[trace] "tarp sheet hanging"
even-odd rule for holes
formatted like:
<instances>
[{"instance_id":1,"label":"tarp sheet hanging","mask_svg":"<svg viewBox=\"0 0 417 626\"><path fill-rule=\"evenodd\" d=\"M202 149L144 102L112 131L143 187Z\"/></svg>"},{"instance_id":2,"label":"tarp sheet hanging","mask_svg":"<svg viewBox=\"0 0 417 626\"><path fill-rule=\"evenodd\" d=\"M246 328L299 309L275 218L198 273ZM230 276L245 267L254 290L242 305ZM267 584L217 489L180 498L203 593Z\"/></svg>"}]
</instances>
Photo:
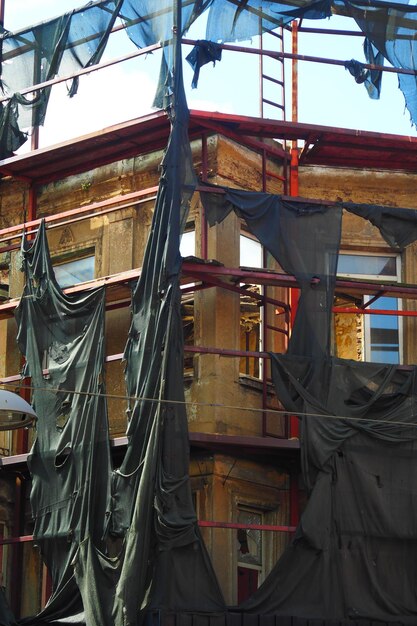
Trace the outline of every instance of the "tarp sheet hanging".
<instances>
[{"instance_id":1,"label":"tarp sheet hanging","mask_svg":"<svg viewBox=\"0 0 417 626\"><path fill-rule=\"evenodd\" d=\"M220 45L216 43L204 40L199 40L193 48L191 52L187 55L186 59L189 63L194 71L192 82L192 88L197 88L199 77L201 67L208 63L212 62L215 66L216 61L220 61L222 56L222 49Z\"/></svg>"},{"instance_id":2,"label":"tarp sheet hanging","mask_svg":"<svg viewBox=\"0 0 417 626\"><path fill-rule=\"evenodd\" d=\"M370 3L352 2L348 0L335 0L335 5L342 5L347 14L354 18L360 28L372 45L365 46L365 53L367 62L380 64L381 58L375 53L375 49L395 67L408 70L417 70L417 43L415 39L415 33L417 29L417 7L406 2L380 2ZM413 126L417 126L417 76L408 74L398 74L399 87L403 93ZM380 84L375 83L380 91Z\"/></svg>"},{"instance_id":3,"label":"tarp sheet hanging","mask_svg":"<svg viewBox=\"0 0 417 626\"><path fill-rule=\"evenodd\" d=\"M324 346L330 352L330 323L332 311L338 252L340 242L342 210L340 206L327 207L323 205L302 203L283 199L279 196L265 193L241 191L223 187L224 194L213 192L201 192L201 197L209 223L213 224L220 221L233 209L245 220L249 229L274 257L286 272L296 277L301 290L296 317L289 344L289 354L320 356Z\"/></svg>"},{"instance_id":4,"label":"tarp sheet hanging","mask_svg":"<svg viewBox=\"0 0 417 626\"><path fill-rule=\"evenodd\" d=\"M179 243L191 196L196 184L187 132L188 114L182 82L181 58L178 43L175 49L172 81L174 92L170 108L171 134L162 165L162 171L150 235L145 253L141 276L132 296L132 322L125 351L127 390L130 400L127 450L122 465L111 473L108 451L108 431L104 421L106 412L99 380L103 361L102 347L103 291L98 292L74 302L74 317L53 276L43 225L33 247L26 252L27 286L18 314L20 346L28 361L28 373L34 377L36 409L39 415L36 443L31 454L31 468L34 478L32 504L36 522L36 536L54 576L54 594L51 603L40 615L26 623L57 623L60 617L93 626L138 624L148 608L195 612L222 612L226 607L198 528L188 475L189 455L188 433L183 386L183 355L179 276L181 265ZM50 356L51 393L45 393L41 362L46 350ZM100 297L101 308L90 303ZM55 302L64 302L62 311Z\"/></svg>"},{"instance_id":5,"label":"tarp sheet hanging","mask_svg":"<svg viewBox=\"0 0 417 626\"><path fill-rule=\"evenodd\" d=\"M54 592L40 619L64 618L83 609L75 582L72 565L80 544L87 537L91 537L97 547L105 548L103 543L106 514L109 504L110 457L105 394L102 380L104 360L104 289L94 290L82 296L66 296L56 282L48 250L44 223L42 223L35 241L24 248L23 255L26 286L16 314L18 325L18 346L27 359L23 376L30 376L33 388L33 404L37 414L37 437L29 456L28 464L33 478L31 504L35 522L34 535L52 577Z\"/></svg>"},{"instance_id":6,"label":"tarp sheet hanging","mask_svg":"<svg viewBox=\"0 0 417 626\"><path fill-rule=\"evenodd\" d=\"M363 218L368 220L379 229L381 235L391 247L398 248L402 250L417 239L417 211L412 209L364 204L346 203L341 204L347 210Z\"/></svg>"},{"instance_id":7,"label":"tarp sheet hanging","mask_svg":"<svg viewBox=\"0 0 417 626\"><path fill-rule=\"evenodd\" d=\"M187 133L188 112L182 85L181 59L177 49L177 54L174 73L175 97L171 111L171 134L162 165L162 172L149 239L145 253L141 276L133 293L133 309L132 322L125 351L127 388L129 396L136 398L130 406L131 415L128 430L128 446L124 460L112 478L112 532L124 536L124 549L116 582L114 599L105 595L105 584L95 563L95 578L100 608L115 619L116 624L135 624L139 614L145 607L211 612L224 610L224 603L198 530L188 477L188 435L183 386L182 324L180 310L179 274L181 266L179 242L195 182ZM90 593L90 576L83 560L77 569L79 584L85 586L86 609L89 624L101 624L94 614L98 604Z\"/></svg>"},{"instance_id":8,"label":"tarp sheet hanging","mask_svg":"<svg viewBox=\"0 0 417 626\"><path fill-rule=\"evenodd\" d=\"M303 471L306 483L311 492L294 540L260 589L241 609L255 612L323 619L370 619L415 624L417 617L417 600L415 592L417 568L414 556L417 545L416 520L417 493L415 486L417 471L417 401L416 368L406 371L393 366L328 359L319 363L310 359L272 354L273 377L279 397L286 409L300 416Z\"/></svg>"},{"instance_id":9,"label":"tarp sheet hanging","mask_svg":"<svg viewBox=\"0 0 417 626\"><path fill-rule=\"evenodd\" d=\"M100 60L121 4L121 0L108 0L86 7L84 11L80 10L71 12L33 27L13 33L6 31L0 37L1 53L1 83L3 94L17 97L18 109L14 118L10 118L9 123L18 122L21 128L43 125L51 88L47 87L37 91L35 95L21 96L20 91L53 78L58 74L65 75L71 74L82 68L92 65ZM4 158L9 155L0 143L0 157ZM77 80L75 80L69 92L72 96L76 91ZM3 117L8 113L3 109Z\"/></svg>"},{"instance_id":10,"label":"tarp sheet hanging","mask_svg":"<svg viewBox=\"0 0 417 626\"><path fill-rule=\"evenodd\" d=\"M278 397L287 411L300 417L303 476L311 494L294 540L257 592L239 608L244 612L322 620L377 619L412 624L417 621L417 565L414 557L417 544L417 492L415 485L417 474L417 369L336 359L330 355L330 311L333 300L340 236L341 205L328 207L283 200L277 196L222 188L223 193L201 193L209 223L220 221L233 209L245 220L250 230L273 255L285 270L295 275L300 283L302 308L298 310L287 354L271 354L272 374ZM402 247L416 238L416 212L375 206L344 205L347 209L365 217L380 228L382 235L393 245ZM325 293L314 296L314 278L323 284Z\"/></svg>"},{"instance_id":11,"label":"tarp sheet hanging","mask_svg":"<svg viewBox=\"0 0 417 626\"><path fill-rule=\"evenodd\" d=\"M172 80L173 57L172 46L172 24L173 0L104 0L93 3L57 18L15 33L5 31L0 38L2 49L1 60L2 84L5 95L12 97L23 89L59 75L66 75L98 62L105 48L112 28L119 18L125 26L127 34L133 43L140 48L161 42L163 49L161 68L154 105L163 109L167 104L165 97ZM264 31L273 30L296 19L323 19L331 16L333 3L329 0L247 0L239 4L234 0L189 0L182 2L182 35L201 15L206 14L207 20L205 39L212 43L248 40ZM378 8L342 0L334 0L336 5L342 5L357 22L366 36L365 54L368 62L382 64L382 55L394 65L402 68L415 70L417 66L414 37L416 13L412 6L378 2ZM2 114L5 123L22 129L43 124L51 88L39 89L35 97L19 98L18 108L14 113L4 106ZM417 119L417 89L415 76L399 75L399 82L413 121ZM363 78L371 97L379 96L381 72L371 71ZM15 139L14 148L0 142L0 158L5 158L24 141L24 136L19 136L20 143ZM78 82L75 78L69 92L72 96L76 91Z\"/></svg>"}]
</instances>

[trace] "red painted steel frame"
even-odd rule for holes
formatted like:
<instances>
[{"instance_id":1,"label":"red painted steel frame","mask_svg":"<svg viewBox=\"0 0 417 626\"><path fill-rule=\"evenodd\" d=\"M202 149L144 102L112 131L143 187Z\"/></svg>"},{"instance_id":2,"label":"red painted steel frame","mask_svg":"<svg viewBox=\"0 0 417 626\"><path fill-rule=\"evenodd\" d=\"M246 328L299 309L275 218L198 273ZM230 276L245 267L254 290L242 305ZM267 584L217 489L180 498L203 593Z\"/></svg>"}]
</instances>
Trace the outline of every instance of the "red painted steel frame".
<instances>
[{"instance_id":1,"label":"red painted steel frame","mask_svg":"<svg viewBox=\"0 0 417 626\"><path fill-rule=\"evenodd\" d=\"M268 525L260 524L248 525L236 523L223 522L198 520L198 525L201 527L235 529L250 529L263 531L280 532L286 532L291 533L296 530L296 526L286 525ZM0 539L0 545L4 545L24 543L36 541L33 535L24 535L26 536L7 537L9 538Z\"/></svg>"}]
</instances>

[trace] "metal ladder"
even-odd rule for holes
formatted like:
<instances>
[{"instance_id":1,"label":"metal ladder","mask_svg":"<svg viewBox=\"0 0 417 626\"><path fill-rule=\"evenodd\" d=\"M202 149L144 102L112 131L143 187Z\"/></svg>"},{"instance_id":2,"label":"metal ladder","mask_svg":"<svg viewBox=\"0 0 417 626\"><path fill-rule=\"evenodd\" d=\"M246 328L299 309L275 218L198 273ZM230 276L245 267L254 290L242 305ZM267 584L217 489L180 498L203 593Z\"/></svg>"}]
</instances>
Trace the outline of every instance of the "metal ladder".
<instances>
[{"instance_id":1,"label":"metal ladder","mask_svg":"<svg viewBox=\"0 0 417 626\"><path fill-rule=\"evenodd\" d=\"M259 59L260 93L260 117L266 117L265 113L266 105L275 109L275 113L279 113L279 119L285 120L285 76L284 59L270 57L260 54ZM284 28L280 27L276 32L268 29L260 30L260 51L267 49L280 52L284 52ZM277 98L266 97L266 93L269 96L268 87L275 87L274 94L277 90ZM277 72L272 70L277 68Z\"/></svg>"},{"instance_id":2,"label":"metal ladder","mask_svg":"<svg viewBox=\"0 0 417 626\"><path fill-rule=\"evenodd\" d=\"M267 117L285 121L286 117L285 86L285 70L283 57L274 57L260 53L259 58L259 109L261 118ZM268 380L270 376L269 368L265 361L262 368L263 398L262 406L264 411L263 416L262 432L264 436L271 436L281 438L288 438L290 433L288 416L281 422L282 432L271 432L268 426L267 409L273 410L278 407L270 404L268 396ZM260 19L260 52L269 51L284 53L284 28L280 27L275 32L268 29L262 29L262 23ZM276 328L273 320L268 319L267 306L263 307L262 324L263 328L262 335L262 351L268 350L270 332L281 332ZM267 191L266 186L266 179L271 177L280 178L284 194L288 193L288 170L287 163L284 163L284 177L280 177L267 170L267 161L265 153L263 159L263 191ZM268 295L268 287L264 285L263 294L266 299ZM287 320L288 310L282 312ZM289 328L289 319L286 323L287 332Z\"/></svg>"}]
</instances>

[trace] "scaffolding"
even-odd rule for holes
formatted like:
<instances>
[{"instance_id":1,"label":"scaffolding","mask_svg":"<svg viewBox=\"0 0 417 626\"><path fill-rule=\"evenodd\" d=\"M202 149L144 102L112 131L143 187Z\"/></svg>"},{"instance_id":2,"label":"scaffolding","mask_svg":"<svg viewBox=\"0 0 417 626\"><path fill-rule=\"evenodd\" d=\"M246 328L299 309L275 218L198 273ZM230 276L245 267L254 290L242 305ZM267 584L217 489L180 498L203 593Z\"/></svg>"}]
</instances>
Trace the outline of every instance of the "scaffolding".
<instances>
[{"instance_id":1,"label":"scaffolding","mask_svg":"<svg viewBox=\"0 0 417 626\"><path fill-rule=\"evenodd\" d=\"M214 135L221 135L259 155L261 160L261 191L267 191L269 184L279 185L279 194L303 202L307 199L299 196L299 168L305 166L360 168L417 173L417 138L304 124L297 121L297 64L301 62L344 65L344 61L297 54L298 33L346 35L346 31L305 28L295 21L291 27L292 53L284 50L284 31L268 33L279 47L267 49L264 34L259 48L221 44L222 50L236 54L256 54L260 61L260 117L190 110L189 140L199 143L201 168L198 192L208 190L208 139ZM240 436L190 432L191 448L230 453L278 458L290 471L290 525L252 525L253 529L293 534L298 521L298 498L297 469L299 464L298 420L268 401L268 390L271 380L267 364L272 335L277 332L288 338L297 303L297 283L294 277L276 270L251 268L222 266L208 259L208 225L203 218L199 245L202 259L185 259L182 270L183 295L217 287L250 298L263 310L261 350L234 350L212 345L186 345L185 352L191 354L216 354L236 359L251 358L264 361L261 368L262 404L258 412L262 423L262 437ZM0 162L0 175L29 185L27 219L22 223L0 229L0 254L18 250L23 236L34 237L41 221L37 213L37 192L40 186L124 159L161 150L167 145L169 122L165 111L157 111L146 116L113 126L102 131L46 148L38 148L35 130L31 153L11 157ZM139 207L154 200L157 187L150 187L45 216L48 230L115 214L131 206ZM24 522L23 506L28 438L24 432L18 436L15 455L0 457L0 468L15 478L15 535L0 538L0 546L17 545L33 541L33 536L22 533ZM338 277L335 292L358 300L365 294L372 296L372 302L384 296L412 301L417 299L417 285ZM130 283L140 275L139 267L109 276L105 276L64 289L66 293L79 293L102 285L106 287L106 311L130 306ZM149 53L161 48L159 43L119 58L89 67L74 74L52 79L22 91L27 94ZM356 306L334 306L334 312L352 315L390 315L415 318L417 312L412 310L370 309L368 304ZM286 120L284 60L292 61L292 121ZM19 388L24 395L30 395L30 380L22 381L19 372L0 378L0 384ZM202 528L246 529L251 526L223 520L202 520L198 521ZM6 299L0 306L0 320L12 318L19 299ZM267 413L283 417L285 426L279 435L269 432ZM279 101L275 102L265 96L265 82L273 83L280 91ZM273 59L281 67L277 77L265 72L264 63L265 58ZM364 64L367 69L415 75L415 71ZM285 322L278 328L267 314L267 305L276 308ZM282 119L269 119L264 116L266 103L282 111ZM13 580L22 579L21 562L16 552L13 567ZM278 287L289 291L286 301L276 300L270 292ZM112 448L116 455L126 444L126 437L112 439ZM106 362L121 361L123 354L107 354ZM43 582L43 603L47 600L50 584ZM19 611L19 595L14 591L13 610ZM270 171L270 163L276 163L282 174ZM183 46L195 46L196 40L184 39ZM1 0L0 21L3 22L5 0ZM263 286L258 293L249 290L254 286ZM330 206L337 199L325 201Z\"/></svg>"}]
</instances>

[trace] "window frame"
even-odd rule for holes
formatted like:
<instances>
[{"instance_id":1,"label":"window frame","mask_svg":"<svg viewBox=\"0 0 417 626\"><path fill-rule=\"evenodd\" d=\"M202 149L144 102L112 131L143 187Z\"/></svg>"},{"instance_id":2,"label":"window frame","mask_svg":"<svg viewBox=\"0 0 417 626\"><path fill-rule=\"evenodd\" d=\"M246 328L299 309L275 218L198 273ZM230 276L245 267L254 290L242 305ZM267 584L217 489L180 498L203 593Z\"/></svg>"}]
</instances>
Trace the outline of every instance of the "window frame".
<instances>
[{"instance_id":1,"label":"window frame","mask_svg":"<svg viewBox=\"0 0 417 626\"><path fill-rule=\"evenodd\" d=\"M247 230L245 230L242 224L239 235L239 267L242 268L247 267L249 268L264 269L264 248L259 240ZM253 242L259 246L261 259L260 265L257 265L242 263L243 260L241 256L242 248L241 243L244 238ZM264 344L264 308L262 305L259 309L259 333L257 351L262 353ZM264 367L263 358L258 358L258 376L253 376L243 371L239 371L239 375L249 377L255 380L263 380L263 369ZM259 295L264 295L264 287L259 284ZM246 357L242 357L240 362ZM257 357L247 357L254 359Z\"/></svg>"},{"instance_id":2,"label":"window frame","mask_svg":"<svg viewBox=\"0 0 417 626\"><path fill-rule=\"evenodd\" d=\"M52 259L52 265L56 279L61 289L65 289L85 282L89 282L96 279L97 265L96 251L94 247L88 247L88 248L76 250L58 255L54 256ZM86 281L80 280L74 283L62 286L57 277L55 271L56 267L83 260L89 258L93 258L93 277Z\"/></svg>"},{"instance_id":3,"label":"window frame","mask_svg":"<svg viewBox=\"0 0 417 626\"><path fill-rule=\"evenodd\" d=\"M378 257L389 257L395 259L396 275L343 272L337 271L337 276L343 278L350 278L363 280L401 282L402 266L402 261L400 253L393 251L371 251L358 249L356 250L341 250L338 257L345 256ZM363 360L367 362L382 363L391 363L388 361L376 361L372 359L371 329L371 322L373 317L386 317L382 314L373 316L365 314L363 325ZM393 316L397 319L398 337L398 364L403 363L403 348L404 344L403 337L403 321L401 316ZM401 311L403 307L401 298L391 298L397 302L396 310ZM363 303L365 304L371 300L373 296L363 294ZM378 300L377 298L375 308L384 308L377 306Z\"/></svg>"}]
</instances>

